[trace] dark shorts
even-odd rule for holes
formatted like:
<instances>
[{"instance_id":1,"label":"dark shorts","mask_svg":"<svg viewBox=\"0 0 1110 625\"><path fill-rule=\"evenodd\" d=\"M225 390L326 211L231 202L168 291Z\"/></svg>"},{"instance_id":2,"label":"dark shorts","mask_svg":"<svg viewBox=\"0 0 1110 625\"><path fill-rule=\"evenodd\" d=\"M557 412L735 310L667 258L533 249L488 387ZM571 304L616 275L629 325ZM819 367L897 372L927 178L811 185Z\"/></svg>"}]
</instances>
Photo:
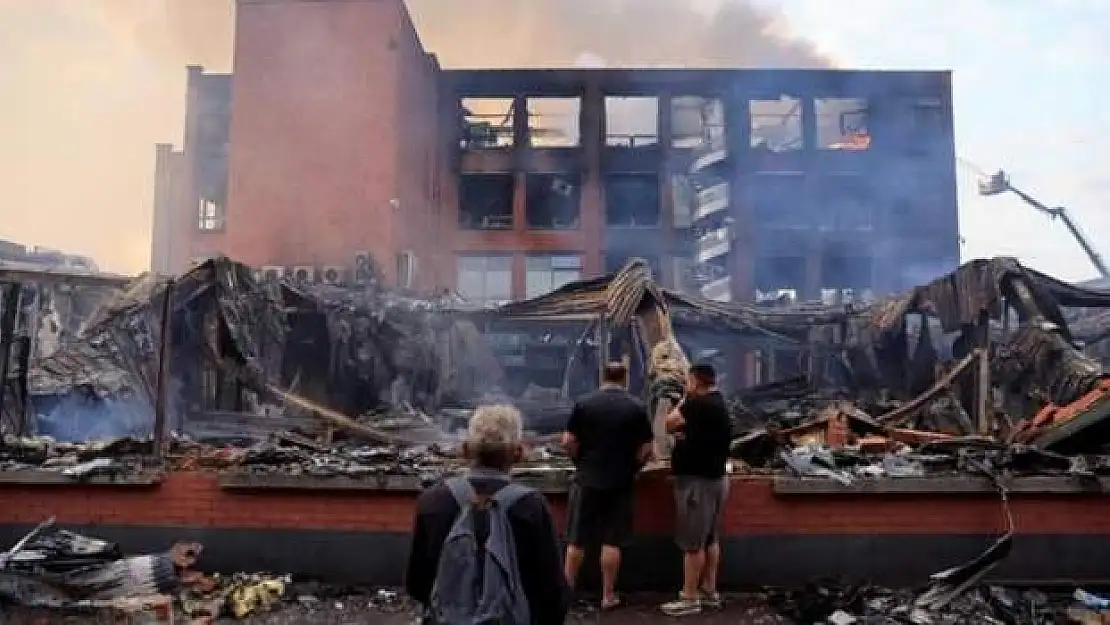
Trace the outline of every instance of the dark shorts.
<instances>
[{"instance_id":1,"label":"dark shorts","mask_svg":"<svg viewBox=\"0 0 1110 625\"><path fill-rule=\"evenodd\" d=\"M721 520L723 515L724 505L728 495L728 478L711 479L687 476L677 476L675 480L676 530L676 544L684 551L698 551L719 541Z\"/></svg>"},{"instance_id":2,"label":"dark shorts","mask_svg":"<svg viewBox=\"0 0 1110 625\"><path fill-rule=\"evenodd\" d=\"M619 547L624 545L630 536L632 530L634 491L632 486L613 489L597 489L571 484L568 499L567 543L579 547L591 547L599 544Z\"/></svg>"}]
</instances>

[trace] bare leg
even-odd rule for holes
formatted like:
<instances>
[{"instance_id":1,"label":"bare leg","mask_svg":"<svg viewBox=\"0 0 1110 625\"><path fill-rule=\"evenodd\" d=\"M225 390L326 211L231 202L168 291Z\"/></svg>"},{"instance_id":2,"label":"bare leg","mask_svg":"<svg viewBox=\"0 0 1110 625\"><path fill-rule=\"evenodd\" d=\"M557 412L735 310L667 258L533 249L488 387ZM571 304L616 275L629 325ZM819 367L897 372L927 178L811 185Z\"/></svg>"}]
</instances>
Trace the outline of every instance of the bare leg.
<instances>
[{"instance_id":1,"label":"bare leg","mask_svg":"<svg viewBox=\"0 0 1110 625\"><path fill-rule=\"evenodd\" d=\"M615 585L621 562L621 551L619 547L607 545L603 545L601 549L600 564L602 575L603 590L602 597L603 604L609 604L615 600Z\"/></svg>"},{"instance_id":2,"label":"bare leg","mask_svg":"<svg viewBox=\"0 0 1110 625\"><path fill-rule=\"evenodd\" d=\"M707 548L705 552L705 562L700 581L700 586L702 591L707 594L714 594L717 590L717 582L721 552L719 542L713 542Z\"/></svg>"},{"instance_id":3,"label":"bare leg","mask_svg":"<svg viewBox=\"0 0 1110 625\"><path fill-rule=\"evenodd\" d=\"M699 550L697 551L689 551L684 554L684 580L682 592L682 597L688 599L697 599L699 596L699 587L706 562L706 550Z\"/></svg>"},{"instance_id":4,"label":"bare leg","mask_svg":"<svg viewBox=\"0 0 1110 625\"><path fill-rule=\"evenodd\" d=\"M570 589L574 589L576 584L577 576L584 558L584 552L582 548L574 545L567 545L564 567L564 572L567 583Z\"/></svg>"}]
</instances>

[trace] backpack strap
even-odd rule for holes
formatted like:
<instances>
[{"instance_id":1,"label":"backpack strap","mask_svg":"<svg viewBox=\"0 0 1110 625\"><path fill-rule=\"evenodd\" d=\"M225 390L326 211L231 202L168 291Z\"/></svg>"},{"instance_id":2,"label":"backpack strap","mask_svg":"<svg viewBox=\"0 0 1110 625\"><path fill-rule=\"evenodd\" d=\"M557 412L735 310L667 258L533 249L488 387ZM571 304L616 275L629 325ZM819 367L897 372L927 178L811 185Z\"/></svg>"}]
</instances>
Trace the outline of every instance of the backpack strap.
<instances>
[{"instance_id":1,"label":"backpack strap","mask_svg":"<svg viewBox=\"0 0 1110 625\"><path fill-rule=\"evenodd\" d=\"M497 491L492 498L502 509L506 511L521 499L535 491L534 489L514 482L509 482L508 484Z\"/></svg>"},{"instance_id":2,"label":"backpack strap","mask_svg":"<svg viewBox=\"0 0 1110 625\"><path fill-rule=\"evenodd\" d=\"M445 482L460 508L460 512L464 511L473 503L475 496L474 488L466 476L456 476L448 479Z\"/></svg>"}]
</instances>

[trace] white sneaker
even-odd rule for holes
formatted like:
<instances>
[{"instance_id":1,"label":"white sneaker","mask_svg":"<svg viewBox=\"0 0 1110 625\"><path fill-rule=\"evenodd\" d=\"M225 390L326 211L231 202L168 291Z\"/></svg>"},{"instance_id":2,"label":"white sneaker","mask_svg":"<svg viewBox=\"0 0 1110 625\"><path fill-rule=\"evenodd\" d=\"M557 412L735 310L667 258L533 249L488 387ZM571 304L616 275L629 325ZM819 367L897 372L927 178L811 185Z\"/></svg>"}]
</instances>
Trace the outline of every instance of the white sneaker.
<instances>
[{"instance_id":1,"label":"white sneaker","mask_svg":"<svg viewBox=\"0 0 1110 625\"><path fill-rule=\"evenodd\" d=\"M680 596L677 600L666 603L661 606L661 610L665 615L675 617L686 616L700 614L702 610L700 599L690 599Z\"/></svg>"}]
</instances>

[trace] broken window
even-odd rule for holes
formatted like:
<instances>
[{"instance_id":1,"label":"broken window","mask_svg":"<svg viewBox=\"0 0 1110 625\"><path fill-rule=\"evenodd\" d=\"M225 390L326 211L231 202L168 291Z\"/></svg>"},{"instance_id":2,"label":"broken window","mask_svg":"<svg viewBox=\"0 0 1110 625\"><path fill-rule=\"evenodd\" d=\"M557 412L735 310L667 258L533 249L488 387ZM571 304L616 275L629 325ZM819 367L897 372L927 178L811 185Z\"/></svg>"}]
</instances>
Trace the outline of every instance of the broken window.
<instances>
[{"instance_id":1,"label":"broken window","mask_svg":"<svg viewBox=\"0 0 1110 625\"><path fill-rule=\"evenodd\" d=\"M579 226L580 214L581 174L575 173L543 174L531 173L527 175L526 211L528 227L532 229L574 229Z\"/></svg>"},{"instance_id":2,"label":"broken window","mask_svg":"<svg viewBox=\"0 0 1110 625\"><path fill-rule=\"evenodd\" d=\"M873 198L870 185L863 176L855 174L834 174L825 176L817 180L813 201L817 211L821 216L821 224L839 230L866 230L872 228L872 218Z\"/></svg>"},{"instance_id":3,"label":"broken window","mask_svg":"<svg viewBox=\"0 0 1110 625\"><path fill-rule=\"evenodd\" d=\"M467 149L483 149L503 147L511 147L514 143L514 98L463 98L459 103L461 130L460 147Z\"/></svg>"},{"instance_id":4,"label":"broken window","mask_svg":"<svg viewBox=\"0 0 1110 625\"><path fill-rule=\"evenodd\" d=\"M513 214L514 178L513 174L464 174L460 176L459 189L459 225L461 229L495 230L511 229L513 225Z\"/></svg>"},{"instance_id":5,"label":"broken window","mask_svg":"<svg viewBox=\"0 0 1110 625\"><path fill-rule=\"evenodd\" d=\"M754 100L750 102L750 146L754 149L761 149L776 153L800 150L804 145L802 121L802 103L801 99L783 95L777 100Z\"/></svg>"},{"instance_id":6,"label":"broken window","mask_svg":"<svg viewBox=\"0 0 1110 625\"><path fill-rule=\"evenodd\" d=\"M671 99L672 115L672 146L676 148L723 147L725 138L724 104L720 99L694 96L684 96Z\"/></svg>"},{"instance_id":7,"label":"broken window","mask_svg":"<svg viewBox=\"0 0 1110 625\"><path fill-rule=\"evenodd\" d=\"M804 288L806 279L806 258L798 256L788 257L771 257L757 257L754 272L754 278L758 301L780 298L788 294L793 298L797 298L797 293Z\"/></svg>"},{"instance_id":8,"label":"broken window","mask_svg":"<svg viewBox=\"0 0 1110 625\"><path fill-rule=\"evenodd\" d=\"M224 226L224 207L220 204L213 200L203 198L199 201L198 208L198 230L209 232L223 230Z\"/></svg>"},{"instance_id":9,"label":"broken window","mask_svg":"<svg viewBox=\"0 0 1110 625\"><path fill-rule=\"evenodd\" d=\"M659 227L661 215L659 179L656 174L613 174L605 177L606 225L612 227Z\"/></svg>"},{"instance_id":10,"label":"broken window","mask_svg":"<svg viewBox=\"0 0 1110 625\"><path fill-rule=\"evenodd\" d=\"M512 289L512 258L508 255L467 255L458 257L457 264L457 290L460 295L471 302L486 304L499 304L510 300Z\"/></svg>"},{"instance_id":11,"label":"broken window","mask_svg":"<svg viewBox=\"0 0 1110 625\"><path fill-rule=\"evenodd\" d=\"M580 132L579 128L580 98L542 97L531 97L526 100L528 115L528 146L540 148L563 147L577 147L580 143Z\"/></svg>"},{"instance_id":12,"label":"broken window","mask_svg":"<svg viewBox=\"0 0 1110 625\"><path fill-rule=\"evenodd\" d=\"M526 298L533 298L548 293L569 283L580 279L582 272L582 258L578 255L537 255L526 257Z\"/></svg>"},{"instance_id":13,"label":"broken window","mask_svg":"<svg viewBox=\"0 0 1110 625\"><path fill-rule=\"evenodd\" d=\"M814 100L816 123L816 144L818 149L827 150L862 151L869 149L871 142L868 121L868 104L866 99L856 98L819 98Z\"/></svg>"},{"instance_id":14,"label":"broken window","mask_svg":"<svg viewBox=\"0 0 1110 625\"><path fill-rule=\"evenodd\" d=\"M803 228L811 225L807 204L805 175L798 173L769 174L765 173L754 177L750 191L753 205L756 223L764 227L793 228Z\"/></svg>"},{"instance_id":15,"label":"broken window","mask_svg":"<svg viewBox=\"0 0 1110 625\"><path fill-rule=\"evenodd\" d=\"M919 151L942 142L948 135L945 126L945 117L942 99L930 97L916 99L911 103L910 128L910 147Z\"/></svg>"},{"instance_id":16,"label":"broken window","mask_svg":"<svg viewBox=\"0 0 1110 625\"><path fill-rule=\"evenodd\" d=\"M609 96L605 98L606 132L606 145L612 147L638 148L658 144L659 102L657 97L621 97Z\"/></svg>"}]
</instances>

